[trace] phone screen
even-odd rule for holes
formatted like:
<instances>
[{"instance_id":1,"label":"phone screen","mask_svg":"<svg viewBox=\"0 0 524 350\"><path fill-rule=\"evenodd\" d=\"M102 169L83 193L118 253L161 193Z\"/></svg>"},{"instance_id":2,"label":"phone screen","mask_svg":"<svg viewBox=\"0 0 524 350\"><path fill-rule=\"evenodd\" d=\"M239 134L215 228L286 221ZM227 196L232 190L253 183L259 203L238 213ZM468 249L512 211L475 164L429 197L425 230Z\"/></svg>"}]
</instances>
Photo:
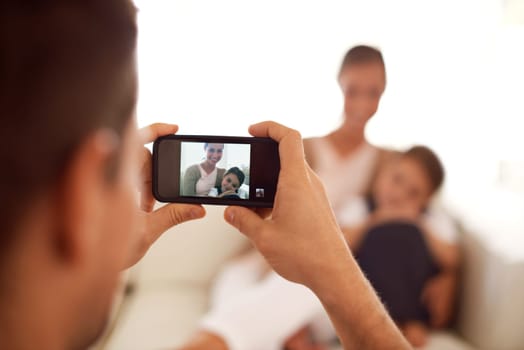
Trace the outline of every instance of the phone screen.
<instances>
[{"instance_id":1,"label":"phone screen","mask_svg":"<svg viewBox=\"0 0 524 350\"><path fill-rule=\"evenodd\" d=\"M180 135L168 135L156 140L153 147L153 192L156 199L162 202L197 203L207 204L236 205L260 207L272 207L274 200L280 166L277 142L267 138Z\"/></svg>"}]
</instances>

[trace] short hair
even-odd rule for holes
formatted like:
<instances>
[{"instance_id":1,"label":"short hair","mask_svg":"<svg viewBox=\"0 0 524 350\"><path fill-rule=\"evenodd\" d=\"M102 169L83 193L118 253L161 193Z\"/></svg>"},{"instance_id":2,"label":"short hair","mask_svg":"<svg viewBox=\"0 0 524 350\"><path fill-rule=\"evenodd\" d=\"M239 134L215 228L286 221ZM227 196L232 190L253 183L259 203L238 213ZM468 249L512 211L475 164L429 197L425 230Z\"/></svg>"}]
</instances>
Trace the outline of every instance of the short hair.
<instances>
[{"instance_id":1,"label":"short hair","mask_svg":"<svg viewBox=\"0 0 524 350\"><path fill-rule=\"evenodd\" d=\"M228 170L227 171L224 175L225 176L229 174L233 174L236 175L239 181L239 187L242 185L245 179L245 174L237 167L233 167Z\"/></svg>"},{"instance_id":2,"label":"short hair","mask_svg":"<svg viewBox=\"0 0 524 350\"><path fill-rule=\"evenodd\" d=\"M340 67L339 74L340 75L344 69L356 65L361 64L365 64L374 63L379 64L383 69L385 78L385 65L382 53L379 49L370 46L364 45L359 45L353 47L347 51L343 59Z\"/></svg>"},{"instance_id":3,"label":"short hair","mask_svg":"<svg viewBox=\"0 0 524 350\"><path fill-rule=\"evenodd\" d=\"M0 6L0 159L3 168L0 185L0 257L12 240L18 222L21 218L25 207L40 193L59 182L64 170L75 151L88 136L97 130L104 128L112 129L119 137L132 118L136 99L135 51L137 31L136 22L136 10L129 0L53 1L35 2L15 0L4 0Z\"/></svg>"},{"instance_id":4,"label":"short hair","mask_svg":"<svg viewBox=\"0 0 524 350\"><path fill-rule=\"evenodd\" d=\"M401 157L411 159L417 162L423 168L427 175L430 181L432 188L432 193L436 192L441 186L444 180L445 174L444 168L438 156L429 148L425 146L418 145L412 147L405 152L401 153Z\"/></svg>"}]
</instances>

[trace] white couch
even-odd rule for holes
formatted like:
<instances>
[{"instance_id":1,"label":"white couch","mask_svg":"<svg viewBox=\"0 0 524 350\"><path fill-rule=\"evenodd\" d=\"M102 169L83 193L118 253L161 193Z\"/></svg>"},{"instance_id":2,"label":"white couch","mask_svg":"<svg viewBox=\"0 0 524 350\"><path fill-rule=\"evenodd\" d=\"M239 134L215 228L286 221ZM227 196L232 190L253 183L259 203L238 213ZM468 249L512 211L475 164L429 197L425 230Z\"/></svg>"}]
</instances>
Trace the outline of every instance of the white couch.
<instances>
[{"instance_id":1,"label":"white couch","mask_svg":"<svg viewBox=\"0 0 524 350\"><path fill-rule=\"evenodd\" d=\"M130 276L135 289L119 304L114 324L98 348L112 350L125 350L172 349L183 343L194 331L200 317L206 312L208 291L214 276L221 265L227 258L245 248L248 244L245 238L222 220L223 208L209 206L205 219L188 223L172 229L159 240L141 263L132 269ZM464 281L460 301L461 306L456 327L451 331L432 334L428 349L456 350L475 349L495 349L499 350L524 349L524 260L507 260L490 250L489 246L476 236L466 232L463 236L465 261L464 270Z\"/></svg>"}]
</instances>

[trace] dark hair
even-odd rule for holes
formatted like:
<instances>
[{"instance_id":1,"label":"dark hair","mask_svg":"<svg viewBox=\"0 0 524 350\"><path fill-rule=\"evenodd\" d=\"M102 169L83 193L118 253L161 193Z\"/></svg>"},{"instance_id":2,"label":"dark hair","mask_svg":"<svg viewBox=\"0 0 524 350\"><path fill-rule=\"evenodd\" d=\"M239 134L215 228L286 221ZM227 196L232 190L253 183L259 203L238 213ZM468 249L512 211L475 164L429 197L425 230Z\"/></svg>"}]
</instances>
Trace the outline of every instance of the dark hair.
<instances>
[{"instance_id":1,"label":"dark hair","mask_svg":"<svg viewBox=\"0 0 524 350\"><path fill-rule=\"evenodd\" d=\"M340 67L339 76L344 69L354 65L360 64L377 63L383 68L385 78L385 65L383 57L381 51L375 48L369 46L363 45L355 46L348 50L343 59Z\"/></svg>"},{"instance_id":2,"label":"dark hair","mask_svg":"<svg viewBox=\"0 0 524 350\"><path fill-rule=\"evenodd\" d=\"M3 251L11 240L24 209L36 195L58 182L69 160L86 137L101 128L109 128L120 136L132 117L136 98L136 78L134 58L137 31L136 24L136 8L127 0L112 0L31 2L15 0L4 0L0 5L0 160L3 168L0 185L0 246Z\"/></svg>"},{"instance_id":3,"label":"dark hair","mask_svg":"<svg viewBox=\"0 0 524 350\"><path fill-rule=\"evenodd\" d=\"M245 174L237 167L233 167L228 170L227 171L224 175L225 176L229 174L233 174L236 175L239 181L239 186L242 185L245 179Z\"/></svg>"},{"instance_id":4,"label":"dark hair","mask_svg":"<svg viewBox=\"0 0 524 350\"><path fill-rule=\"evenodd\" d=\"M445 174L444 168L440 160L436 154L428 147L418 145L420 146L415 146L406 151L401 154L401 157L409 158L414 160L423 167L429 178L432 186L432 192L437 191L441 186L444 180Z\"/></svg>"},{"instance_id":5,"label":"dark hair","mask_svg":"<svg viewBox=\"0 0 524 350\"><path fill-rule=\"evenodd\" d=\"M204 143L204 149L207 149L209 145L209 143Z\"/></svg>"}]
</instances>

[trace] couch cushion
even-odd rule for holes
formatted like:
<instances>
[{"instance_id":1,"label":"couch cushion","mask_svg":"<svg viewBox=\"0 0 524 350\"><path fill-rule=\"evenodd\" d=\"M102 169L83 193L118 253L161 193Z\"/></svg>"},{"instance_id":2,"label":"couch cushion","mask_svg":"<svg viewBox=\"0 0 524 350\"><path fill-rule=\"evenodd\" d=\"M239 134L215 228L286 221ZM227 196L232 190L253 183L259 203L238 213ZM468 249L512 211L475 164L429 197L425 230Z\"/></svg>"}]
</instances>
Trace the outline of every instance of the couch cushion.
<instances>
[{"instance_id":1,"label":"couch cushion","mask_svg":"<svg viewBox=\"0 0 524 350\"><path fill-rule=\"evenodd\" d=\"M168 230L151 248L145 257L133 269L137 275L138 283L142 285L159 282L167 282L180 283L184 282L208 285L224 261L233 255L246 248L249 244L247 239L235 229L224 221L223 216L224 206L206 206L206 216L202 219L185 223Z\"/></svg>"},{"instance_id":2,"label":"couch cushion","mask_svg":"<svg viewBox=\"0 0 524 350\"><path fill-rule=\"evenodd\" d=\"M462 295L460 299L460 311L458 317L458 330L463 337L476 346L484 349L515 350L524 348L524 333L521 328L524 323L524 261L509 258L494 250L482 237L465 232L462 243L464 256Z\"/></svg>"},{"instance_id":3,"label":"couch cushion","mask_svg":"<svg viewBox=\"0 0 524 350\"><path fill-rule=\"evenodd\" d=\"M121 316L104 349L109 350L148 350L173 349L184 344L191 336L197 328L199 321L206 311L208 295L206 288L184 284L158 284L151 284L146 287L141 287L130 297L126 301ZM469 350L473 349L453 333L449 332L437 332L431 334L426 350ZM333 346L330 350L342 350L342 346Z\"/></svg>"},{"instance_id":4,"label":"couch cushion","mask_svg":"<svg viewBox=\"0 0 524 350\"><path fill-rule=\"evenodd\" d=\"M157 284L151 283L150 285L139 287L126 301L117 325L114 329L106 345L105 350L144 350L171 349L184 343L194 331L200 318L207 308L207 292L205 288L188 285L164 284Z\"/></svg>"}]
</instances>

